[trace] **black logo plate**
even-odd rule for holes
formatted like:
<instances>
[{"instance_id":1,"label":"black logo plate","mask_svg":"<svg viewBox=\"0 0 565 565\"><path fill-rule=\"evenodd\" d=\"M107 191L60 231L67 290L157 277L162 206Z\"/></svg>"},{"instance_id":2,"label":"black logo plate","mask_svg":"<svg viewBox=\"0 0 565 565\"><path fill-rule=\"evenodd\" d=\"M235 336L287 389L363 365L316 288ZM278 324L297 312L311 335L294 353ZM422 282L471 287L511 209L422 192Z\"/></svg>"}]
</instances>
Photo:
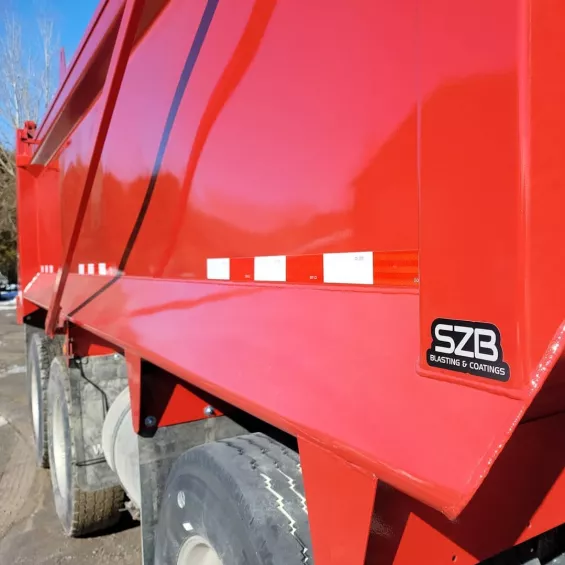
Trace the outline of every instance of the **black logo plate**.
<instances>
[{"instance_id":1,"label":"black logo plate","mask_svg":"<svg viewBox=\"0 0 565 565\"><path fill-rule=\"evenodd\" d=\"M430 347L427 351L427 362L430 366L488 378L504 382L510 379L510 369L507 363L503 361L503 353L500 333L497 327L488 323L439 318L433 321L431 329L432 342Z\"/></svg>"}]
</instances>

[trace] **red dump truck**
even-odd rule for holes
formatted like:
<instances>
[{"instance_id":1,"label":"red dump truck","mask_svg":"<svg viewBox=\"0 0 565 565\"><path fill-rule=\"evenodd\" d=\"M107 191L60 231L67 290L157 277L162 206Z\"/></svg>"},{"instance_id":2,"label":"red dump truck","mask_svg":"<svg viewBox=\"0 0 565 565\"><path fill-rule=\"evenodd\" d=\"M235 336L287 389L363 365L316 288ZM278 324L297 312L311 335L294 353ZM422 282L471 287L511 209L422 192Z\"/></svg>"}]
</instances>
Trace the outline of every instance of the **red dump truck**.
<instances>
[{"instance_id":1,"label":"red dump truck","mask_svg":"<svg viewBox=\"0 0 565 565\"><path fill-rule=\"evenodd\" d=\"M20 292L17 317L26 327L30 397L38 465L50 468L57 514L68 536L88 535L115 524L124 508L140 519L144 565L387 565L556 564L565 562L565 339L564 246L565 172L565 3L556 0L102 0L41 125L28 123L16 133Z\"/></svg>"}]
</instances>

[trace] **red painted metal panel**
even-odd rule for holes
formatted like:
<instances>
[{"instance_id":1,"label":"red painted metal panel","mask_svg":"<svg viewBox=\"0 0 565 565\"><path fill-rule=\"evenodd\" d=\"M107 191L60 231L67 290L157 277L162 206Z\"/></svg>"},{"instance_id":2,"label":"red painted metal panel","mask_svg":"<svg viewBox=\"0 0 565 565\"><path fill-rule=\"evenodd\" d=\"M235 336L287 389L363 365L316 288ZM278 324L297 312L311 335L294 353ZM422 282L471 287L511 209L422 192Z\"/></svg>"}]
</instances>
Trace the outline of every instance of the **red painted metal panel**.
<instances>
[{"instance_id":1,"label":"red painted metal panel","mask_svg":"<svg viewBox=\"0 0 565 565\"><path fill-rule=\"evenodd\" d=\"M388 484L452 517L460 516L488 473L549 373L548 389L561 385L564 307L559 274L563 260L560 180L565 171L560 154L563 129L562 85L554 72L565 46L560 15L565 9L555 0L517 1L369 0L356 3L245 0L235 3L171 0L131 54L87 207L71 270L74 274L98 264L119 266L126 274L112 277L71 274L62 300L63 313L79 325L208 392L298 436L310 438ZM425 366L432 321L442 317L493 323L499 328L511 378L505 383ZM83 186L99 105L95 105L71 135L61 157L64 246L77 210L77 186ZM297 278L321 274L317 255L367 251L382 259L383 286L305 285ZM286 281L256 283L256 257L287 256ZM420 289L397 289L387 270L407 249L419 251L404 258L407 277L419 272ZM44 307L51 301L53 276L42 273L24 295ZM540 528L564 519L562 487L555 487ZM230 258L229 281L206 282L208 258ZM434 539L434 517L415 515L405 530ZM561 398L532 407L530 418L564 408ZM488 554L489 548L462 545L461 561ZM496 543L514 543L523 533L511 538L501 534ZM447 528L438 534L440 540L458 535ZM446 560L453 547L438 540ZM408 563L410 549L397 554Z\"/></svg>"},{"instance_id":2,"label":"red painted metal panel","mask_svg":"<svg viewBox=\"0 0 565 565\"><path fill-rule=\"evenodd\" d=\"M61 241L61 221L60 178L59 164L55 161L45 168L37 178L36 184L37 188L36 198L41 204L37 211L38 239L37 243L39 251L39 264L47 267L47 271L54 272L61 263L62 248Z\"/></svg>"},{"instance_id":3,"label":"red painted metal panel","mask_svg":"<svg viewBox=\"0 0 565 565\"><path fill-rule=\"evenodd\" d=\"M530 88L522 102L524 113L531 112L523 136L529 136L528 176L522 188L527 197L527 212L524 217L526 234L525 262L528 306L527 332L529 357L527 361L531 370L535 367L551 327L561 323L565 297L560 282L565 261L565 249L561 242L560 230L562 225L559 210L563 208L563 193L561 189L565 180L565 169L561 157L565 131L565 108L563 104L565 92L565 83L557 71L565 54L565 35L561 24L565 15L565 6L557 0L546 0L542 2L531 2L528 13L532 50L523 54L523 66L531 68ZM562 371L559 379L555 374L544 388L545 404L544 414L551 414L565 408L565 379Z\"/></svg>"},{"instance_id":4,"label":"red painted metal panel","mask_svg":"<svg viewBox=\"0 0 565 565\"><path fill-rule=\"evenodd\" d=\"M522 403L518 400L420 377L416 372L418 340L418 296L412 292L380 292L361 290L322 291L310 286L275 287L271 285L158 281L146 278L122 277L74 315L73 321L96 332L174 374L294 434L313 435L354 463L369 469L380 478L452 516L459 512L480 482L486 445L493 451L511 427ZM70 275L62 310L70 312L103 286L101 277ZM40 281L28 293L31 300L42 301Z\"/></svg>"},{"instance_id":5,"label":"red painted metal panel","mask_svg":"<svg viewBox=\"0 0 565 565\"><path fill-rule=\"evenodd\" d=\"M75 356L80 358L83 357L115 354L121 352L113 344L82 328L77 326L69 326L66 330L65 354L71 357Z\"/></svg>"},{"instance_id":6,"label":"red painted metal panel","mask_svg":"<svg viewBox=\"0 0 565 565\"><path fill-rule=\"evenodd\" d=\"M329 565L365 565L365 559L377 483L376 477L340 459L330 452L302 438L299 442L300 459L303 471L314 557L315 561ZM328 532L331 532L332 543L328 543Z\"/></svg>"},{"instance_id":7,"label":"red painted metal panel","mask_svg":"<svg viewBox=\"0 0 565 565\"><path fill-rule=\"evenodd\" d=\"M32 173L21 166L27 166L30 160L31 148L23 139L27 139L27 133L25 129L19 129L16 133L16 150L18 170L16 178L18 238L18 250L19 254L18 269L18 277L21 288L25 289L40 270L39 252L37 227L37 210L39 200L36 195L36 180ZM17 307L17 315L19 323L23 322L23 317L31 312L34 308L23 296L23 292L18 294Z\"/></svg>"},{"instance_id":8,"label":"red painted metal panel","mask_svg":"<svg viewBox=\"0 0 565 565\"><path fill-rule=\"evenodd\" d=\"M520 426L472 501L455 522L451 521L418 502L381 483L377 490L367 565L412 565L416 563L432 563L436 565L450 565L454 562L465 565L472 565L503 550L548 530L563 522L563 500L565 496L565 454L554 446L562 445L565 415L561 414Z\"/></svg>"},{"instance_id":9,"label":"red painted metal panel","mask_svg":"<svg viewBox=\"0 0 565 565\"><path fill-rule=\"evenodd\" d=\"M87 155L87 172L84 184L81 191L72 230L67 244L64 249L63 262L55 283L54 291L46 319L45 328L47 335L52 336L59 322L60 306L62 296L72 264L84 219L97 174L101 155L115 107L116 102L134 42L144 5L142 0L126 0L124 11L121 18L113 52L109 62L108 75L104 83L101 99L102 109L96 129L96 134L92 142L92 149Z\"/></svg>"},{"instance_id":10,"label":"red painted metal panel","mask_svg":"<svg viewBox=\"0 0 565 565\"><path fill-rule=\"evenodd\" d=\"M139 407L135 410L139 415L139 426L142 431L153 431L144 422L149 415L155 419L157 427L170 426L182 423L196 421L216 416L222 414L217 407L213 407L213 414L206 414L205 410L210 404L208 399L193 387L189 387L186 382L167 372L155 366L142 362L140 369L140 390ZM137 378L137 374L133 374L133 378Z\"/></svg>"},{"instance_id":11,"label":"red painted metal panel","mask_svg":"<svg viewBox=\"0 0 565 565\"><path fill-rule=\"evenodd\" d=\"M18 236L18 248L21 258L18 264L19 270L18 276L21 285L26 286L39 271L39 264L37 238L36 210L38 202L35 192L35 178L30 172L20 167L21 163L17 176L17 188ZM26 130L18 130L16 140L16 150L20 163L25 159L25 164L29 162L30 147L22 139Z\"/></svg>"},{"instance_id":12,"label":"red painted metal panel","mask_svg":"<svg viewBox=\"0 0 565 565\"><path fill-rule=\"evenodd\" d=\"M432 0L422 13L421 71L422 75L420 241L421 298L420 323L421 339L420 362L429 375L450 378L455 374L458 382L480 384L484 379L444 370L427 368L425 359L431 340L430 329L435 318L485 321L495 324L500 330L505 361L509 363L512 375L508 383L489 382L491 386L519 393L527 388L529 373L522 361L524 355L522 278L519 272L523 243L520 239L521 211L520 120L518 101L522 88L519 49L527 40L519 24L523 3L514 1L453 3L446 0ZM546 347L560 320L545 338ZM480 37L480 46L469 48Z\"/></svg>"}]
</instances>

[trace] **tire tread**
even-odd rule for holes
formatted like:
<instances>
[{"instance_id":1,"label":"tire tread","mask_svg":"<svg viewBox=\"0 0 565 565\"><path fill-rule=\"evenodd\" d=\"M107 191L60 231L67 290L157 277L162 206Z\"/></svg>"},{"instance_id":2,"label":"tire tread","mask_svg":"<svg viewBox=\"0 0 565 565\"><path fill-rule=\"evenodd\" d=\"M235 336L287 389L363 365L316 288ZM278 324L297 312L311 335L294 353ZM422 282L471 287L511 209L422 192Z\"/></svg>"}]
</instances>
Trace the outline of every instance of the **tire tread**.
<instances>
[{"instance_id":1,"label":"tire tread","mask_svg":"<svg viewBox=\"0 0 565 565\"><path fill-rule=\"evenodd\" d=\"M183 546L191 536L198 535L208 540L223 561L239 565L313 565L308 517L301 470L298 455L290 449L261 433L251 433L202 444L185 451L174 463L168 478L156 531L156 565L168 565L175 562ZM180 492L186 492L188 503L180 505L177 497ZM187 532L184 528L185 521L193 527Z\"/></svg>"},{"instance_id":2,"label":"tire tread","mask_svg":"<svg viewBox=\"0 0 565 565\"><path fill-rule=\"evenodd\" d=\"M80 537L104 530L113 526L119 521L124 504L125 495L121 486L112 486L90 491L81 489L78 485L78 469L74 462L76 458L75 436L71 431L70 435L71 467L71 483L72 493L70 522L68 526L63 525L67 535L71 537ZM69 417L69 426L72 419L72 410L70 380L66 372L58 370L57 377L61 382ZM64 366L64 361L57 357L52 362Z\"/></svg>"},{"instance_id":3,"label":"tire tread","mask_svg":"<svg viewBox=\"0 0 565 565\"><path fill-rule=\"evenodd\" d=\"M120 510L123 506L124 500L124 492L122 488L117 486L88 492L75 487L74 492L74 509L70 535L74 537L78 537L107 529L115 525L120 520Z\"/></svg>"},{"instance_id":4,"label":"tire tread","mask_svg":"<svg viewBox=\"0 0 565 565\"><path fill-rule=\"evenodd\" d=\"M37 463L40 468L49 468L48 439L48 427L47 392L51 363L56 356L62 354L63 346L63 342L62 338L58 336L52 339L47 337L42 333L38 332L31 335L28 353L28 364L34 362L31 358L32 353L31 348L35 349L37 356L39 380L38 387L40 397L39 401L41 404L39 411L43 426L43 438L39 445L36 445L37 453ZM34 398L29 400L33 402Z\"/></svg>"},{"instance_id":5,"label":"tire tread","mask_svg":"<svg viewBox=\"0 0 565 565\"><path fill-rule=\"evenodd\" d=\"M294 522L291 526L289 521L288 533L296 540L296 563L314 564L311 555L311 543L302 475L298 454L262 433L254 433L222 440L206 446L216 445L218 450L225 446L232 450L236 449L239 457L244 457L249 461L251 469L258 477L258 482L265 490L269 491L268 496L276 496L268 489L272 487L283 500L276 500L277 505L281 505L280 511L286 520L290 516ZM265 476L270 478L271 484L266 481ZM234 457L230 452L229 457Z\"/></svg>"}]
</instances>

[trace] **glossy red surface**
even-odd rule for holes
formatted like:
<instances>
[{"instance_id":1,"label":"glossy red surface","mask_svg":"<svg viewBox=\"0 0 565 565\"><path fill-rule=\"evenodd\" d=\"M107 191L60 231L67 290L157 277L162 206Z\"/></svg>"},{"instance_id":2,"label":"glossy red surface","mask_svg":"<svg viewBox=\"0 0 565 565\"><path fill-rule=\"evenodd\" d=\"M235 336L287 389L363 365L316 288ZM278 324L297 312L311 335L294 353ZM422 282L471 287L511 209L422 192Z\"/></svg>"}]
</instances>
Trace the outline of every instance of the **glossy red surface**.
<instances>
[{"instance_id":1,"label":"glossy red surface","mask_svg":"<svg viewBox=\"0 0 565 565\"><path fill-rule=\"evenodd\" d=\"M38 202L35 192L35 177L21 165L26 165L30 162L31 154L31 146L23 141L27 136L24 129L19 129L16 133L15 143L18 166L16 180L18 238L18 251L19 255L18 268L18 277L21 288L26 288L39 271L39 267L42 263L39 258L39 249L37 233L37 223L36 219ZM25 315L29 314L31 309L36 307L23 298L24 292L19 292L17 300L17 318L21 324Z\"/></svg>"},{"instance_id":2,"label":"glossy red surface","mask_svg":"<svg viewBox=\"0 0 565 565\"><path fill-rule=\"evenodd\" d=\"M69 239L64 249L62 265L57 277L45 324L45 331L48 336L53 336L59 321L61 300L75 254L76 249L86 212L88 206L109 127L126 68L134 43L143 10L144 3L140 0L125 0L125 8L121 17L113 51L108 66L108 75L105 80L100 100L103 109L96 127L96 133L92 143L91 153L87 157L87 171L83 187L74 187L79 190L79 202L73 221Z\"/></svg>"},{"instance_id":3,"label":"glossy red surface","mask_svg":"<svg viewBox=\"0 0 565 565\"><path fill-rule=\"evenodd\" d=\"M59 188L60 172L57 161L52 161L48 167L39 169L30 164L32 152L32 132L25 128L17 131L16 140L16 148L18 171L17 178L17 211L19 260L18 265L18 276L20 287L24 291L41 269L40 265L59 265L61 261L61 203L59 197ZM24 297L25 291L18 296L18 319L23 322L23 317L36 310L37 306L29 303Z\"/></svg>"},{"instance_id":4,"label":"glossy red surface","mask_svg":"<svg viewBox=\"0 0 565 565\"><path fill-rule=\"evenodd\" d=\"M79 357L109 355L122 352L111 343L80 327L75 325L70 325L66 330L66 338L63 352L70 357L74 356Z\"/></svg>"},{"instance_id":5,"label":"glossy red surface","mask_svg":"<svg viewBox=\"0 0 565 565\"><path fill-rule=\"evenodd\" d=\"M412 565L416 563L439 565L463 564L472 565L500 552L504 548L513 546L563 523L563 500L565 496L565 454L555 446L562 445L565 414L560 414L520 426L473 499L456 521L450 521L438 513L384 484L379 482L376 495L366 565Z\"/></svg>"},{"instance_id":6,"label":"glossy red surface","mask_svg":"<svg viewBox=\"0 0 565 565\"><path fill-rule=\"evenodd\" d=\"M62 312L73 322L195 386L323 448L395 489L452 517L463 516L477 491L540 389L527 418L543 418L564 408L563 384L562 362L565 307L560 281L565 250L560 215L565 197L560 181L565 175L561 138L565 130L564 83L557 69L565 51L565 6L556 0L478 0L454 3L447 0L360 0L356 3L242 0L238 3L170 0L152 22L130 56L100 159L62 300ZM397 253L418 250L420 288L398 289L384 284L371 286L301 284L290 279L283 283L248 282L255 256L298 256L354 252ZM441 317L488 322L498 326L511 379L500 382L426 366L432 320ZM62 248L67 249L103 105L99 98L78 122L59 157ZM456 532L434 528L432 517L416 515L405 529L450 553ZM41 274L24 294L26 299L45 308L50 303L55 275ZM549 513L542 526L565 521L562 489L547 487L551 500L536 502ZM235 269L227 282L205 281L209 258L232 258ZM114 277L79 275L80 265L118 265L125 274ZM520 538L501 533L487 549L462 545L473 560ZM523 513L537 514L529 500ZM559 484L559 473L547 475Z\"/></svg>"},{"instance_id":7,"label":"glossy red surface","mask_svg":"<svg viewBox=\"0 0 565 565\"><path fill-rule=\"evenodd\" d=\"M103 294L80 310L71 320L176 375L296 435L305 434L331 446L351 462L367 468L386 481L450 515L459 512L480 482L484 452L506 438L524 402L484 391L421 377L415 371L418 342L418 295L413 293L358 290L323 290L312 286L283 287L267 283L262 284L161 281L125 276L107 288ZM62 310L69 312L101 287L101 277L70 275ZM32 301L42 304L50 297L53 275L42 275L27 294ZM377 366L390 378L375 378ZM383 325L372 323L378 317ZM382 422L395 423L390 428ZM397 409L401 398L402 412Z\"/></svg>"},{"instance_id":8,"label":"glossy red surface","mask_svg":"<svg viewBox=\"0 0 565 565\"><path fill-rule=\"evenodd\" d=\"M326 450L302 438L299 442L300 461L303 468L304 485L308 504L307 509L310 522L310 530L314 552L314 561L326 565L365 565L365 560L377 483L376 477L348 463ZM337 488L341 491L339 496L328 496L329 493L334 493ZM328 532L332 532L331 543L328 543Z\"/></svg>"}]
</instances>

